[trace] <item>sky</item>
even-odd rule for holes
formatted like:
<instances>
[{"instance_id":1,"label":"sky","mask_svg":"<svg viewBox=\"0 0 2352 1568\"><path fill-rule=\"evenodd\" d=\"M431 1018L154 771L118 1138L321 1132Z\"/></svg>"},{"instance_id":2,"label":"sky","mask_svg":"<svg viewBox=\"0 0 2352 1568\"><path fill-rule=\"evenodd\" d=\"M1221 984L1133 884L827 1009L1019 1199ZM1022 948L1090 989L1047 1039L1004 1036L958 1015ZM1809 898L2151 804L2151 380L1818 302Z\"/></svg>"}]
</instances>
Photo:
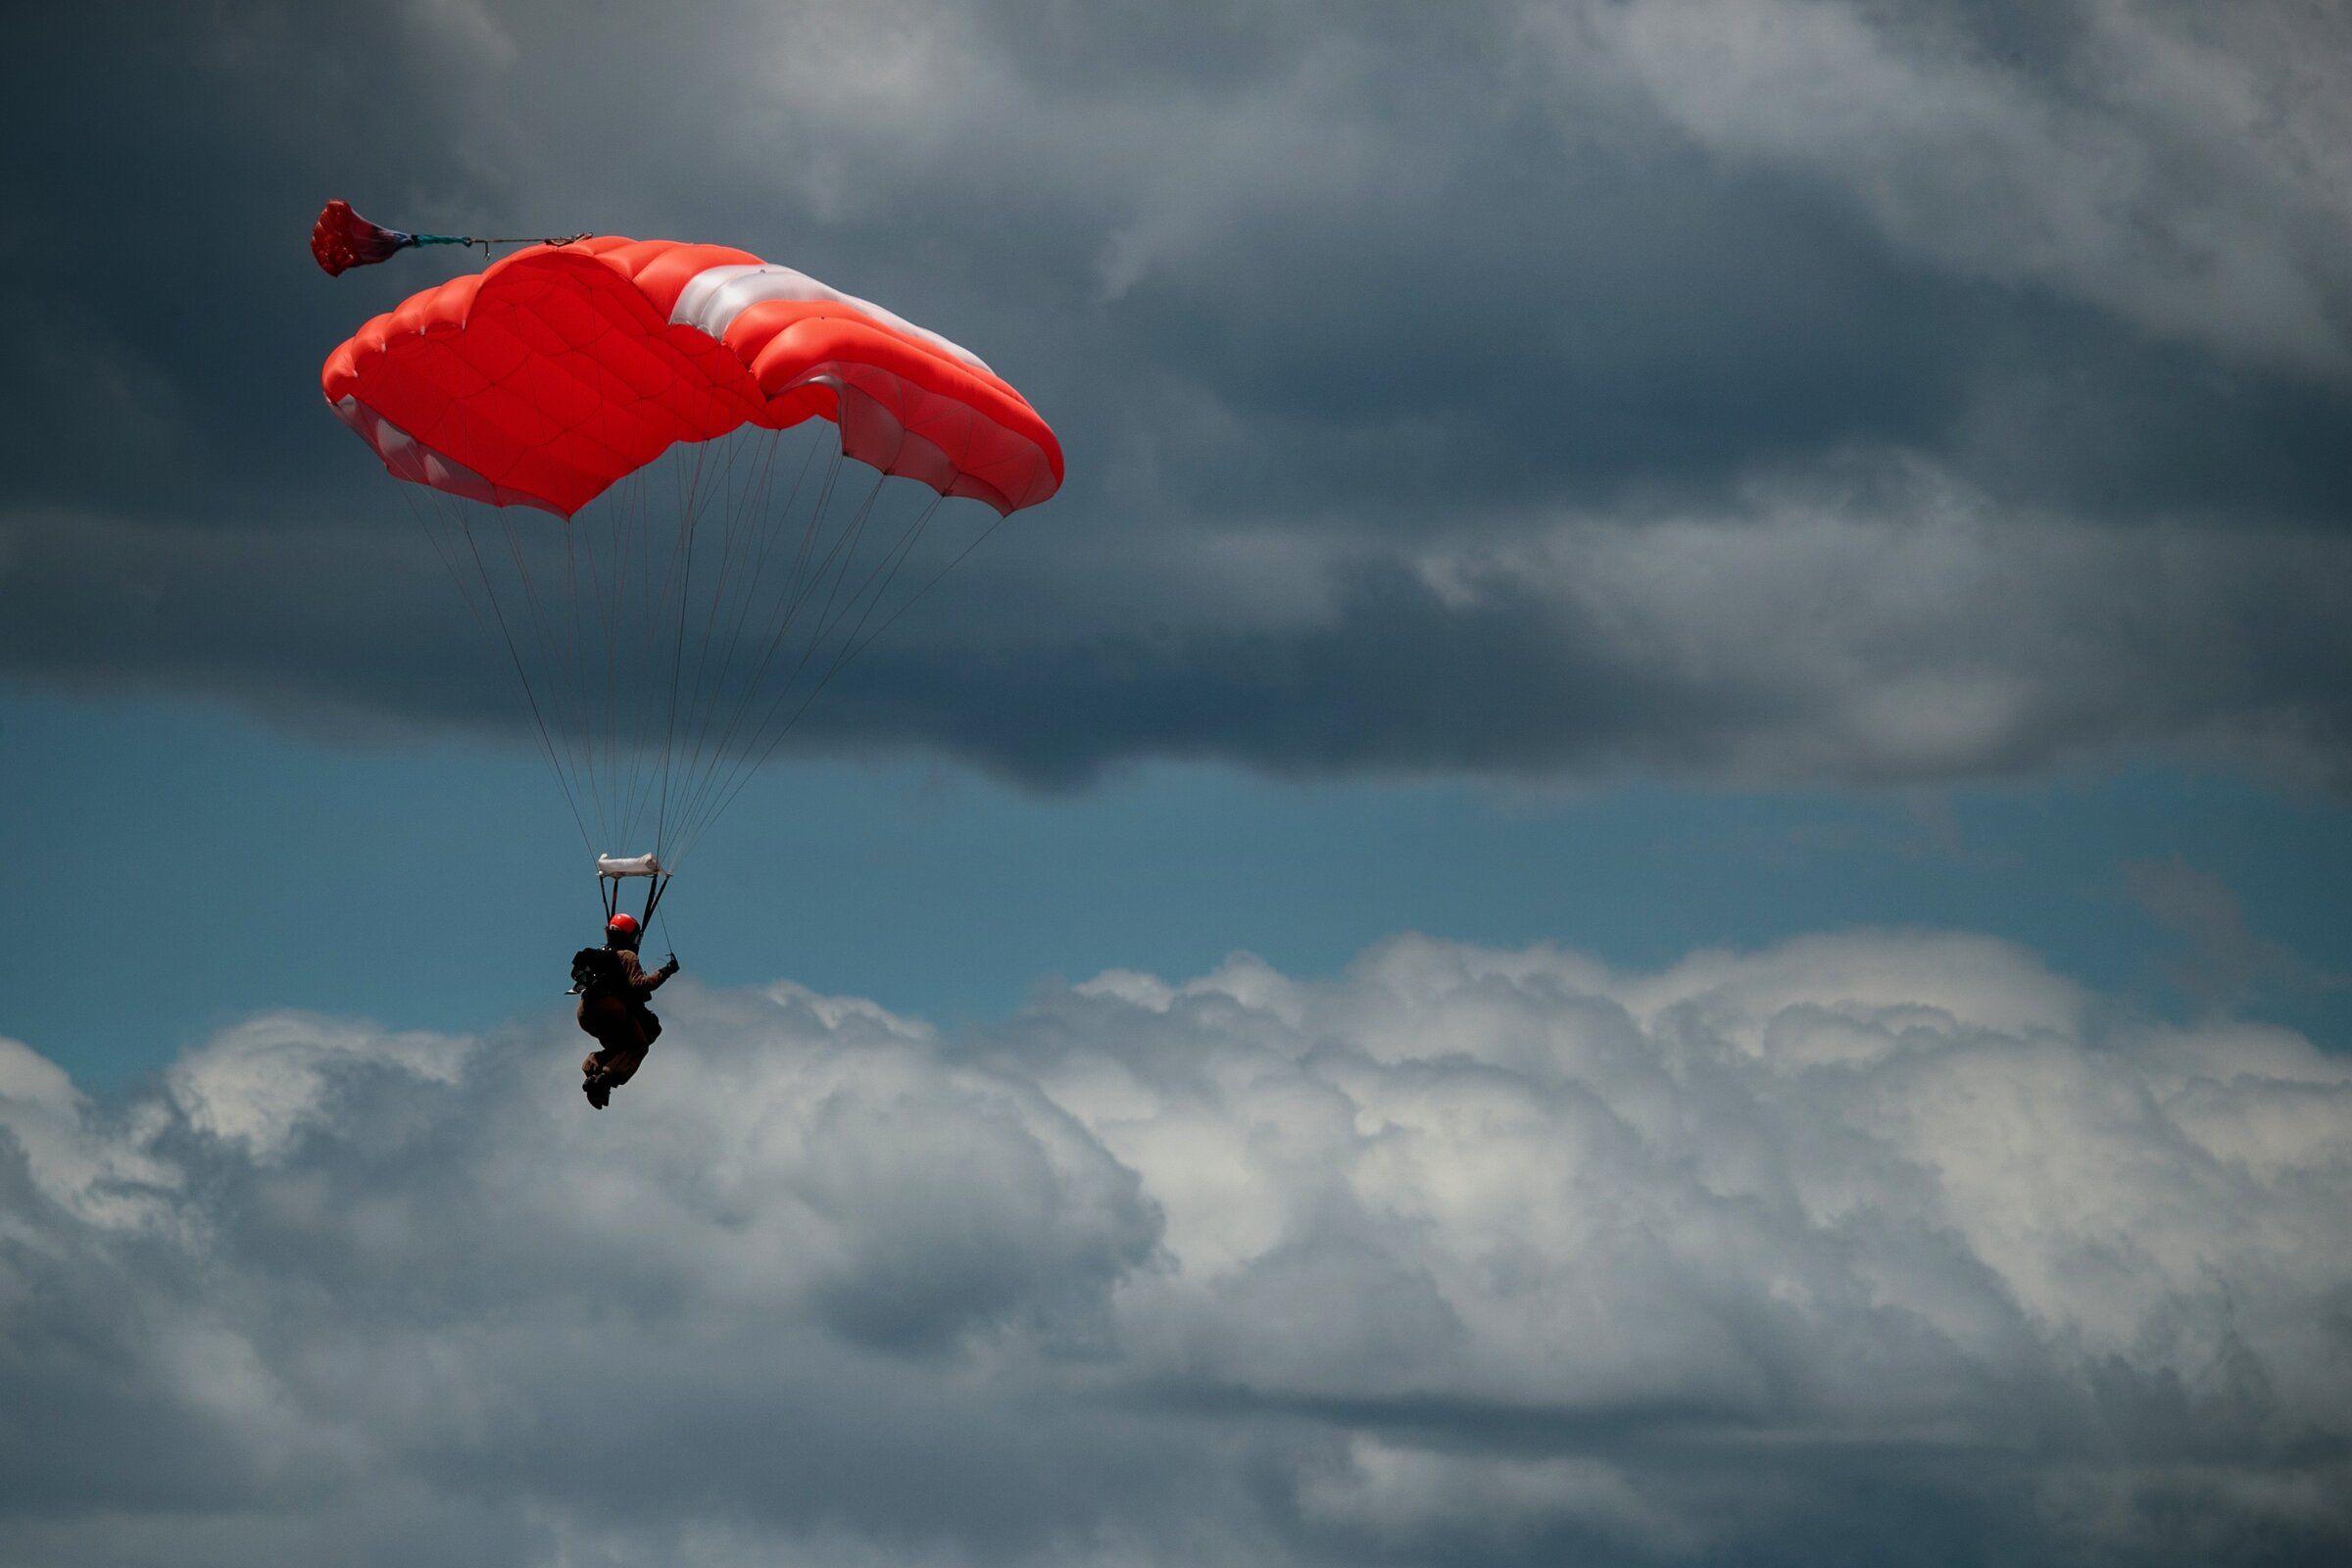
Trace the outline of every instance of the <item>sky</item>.
<instances>
[{"instance_id":1,"label":"sky","mask_svg":"<svg viewBox=\"0 0 2352 1568\"><path fill-rule=\"evenodd\" d=\"M0 219L0 850L15 885L20 975L0 1008L0 1555L19 1563L1817 1563L2338 1561L2352 1546L2352 19L2328 5L2132 0L1477 0L1453 6L923 0L645 7L422 0L367 8L63 7L19 24ZM327 197L404 229L712 239L792 265L976 349L1054 424L1069 470L830 685L694 854L647 946L681 957L650 1065L600 1116L580 1102L564 960L599 923L587 858L504 658L412 525L420 514L318 398L319 361L365 318L481 260L426 250L330 280L302 241Z\"/></svg>"}]
</instances>

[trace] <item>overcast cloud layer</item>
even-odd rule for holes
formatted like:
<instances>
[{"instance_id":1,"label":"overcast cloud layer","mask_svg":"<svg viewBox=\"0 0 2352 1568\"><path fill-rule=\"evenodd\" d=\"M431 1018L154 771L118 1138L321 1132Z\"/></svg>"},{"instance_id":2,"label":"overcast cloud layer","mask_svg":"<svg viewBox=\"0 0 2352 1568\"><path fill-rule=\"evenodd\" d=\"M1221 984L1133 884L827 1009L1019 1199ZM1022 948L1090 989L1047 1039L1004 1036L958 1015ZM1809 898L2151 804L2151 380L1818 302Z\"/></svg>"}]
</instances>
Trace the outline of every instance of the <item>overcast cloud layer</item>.
<instances>
[{"instance_id":1,"label":"overcast cloud layer","mask_svg":"<svg viewBox=\"0 0 2352 1568\"><path fill-rule=\"evenodd\" d=\"M802 744L931 746L1038 782L1078 780L1122 758L1210 756L1281 772L1657 773L1725 781L1948 780L2128 753L2198 753L2340 780L2347 759L2352 388L2352 22L2325 5L1650 0L1356 7L868 3L664 8L661 26L583 24L576 8L440 0L360 14L301 5L71 11L23 39L11 141L49 152L11 163L0 302L12 484L0 511L0 668L63 682L221 692L305 720L475 722L515 711L502 672L355 443L317 404L316 364L356 320L441 274L424 256L329 282L312 268L300 232L325 195L409 226L510 232L578 228L730 239L879 299L980 349L1065 435L1073 481L1054 505L1020 521L810 712Z\"/></svg>"},{"instance_id":2,"label":"overcast cloud layer","mask_svg":"<svg viewBox=\"0 0 2352 1568\"><path fill-rule=\"evenodd\" d=\"M1576 954L1392 941L1329 983L1301 984L1244 957L1185 984L1119 972L1046 997L983 1039L954 1042L868 1004L779 985L763 993L664 992L671 1026L643 1078L599 1116L571 1087L569 1024L478 1039L393 1035L321 1016L257 1016L190 1052L146 1095L102 1108L32 1049L0 1041L0 1553L13 1563L1264 1563L2341 1562L2352 1535L2352 1066L2291 1034L2249 1026L2137 1027L2013 947L1964 936L1855 934L1616 974Z\"/></svg>"}]
</instances>

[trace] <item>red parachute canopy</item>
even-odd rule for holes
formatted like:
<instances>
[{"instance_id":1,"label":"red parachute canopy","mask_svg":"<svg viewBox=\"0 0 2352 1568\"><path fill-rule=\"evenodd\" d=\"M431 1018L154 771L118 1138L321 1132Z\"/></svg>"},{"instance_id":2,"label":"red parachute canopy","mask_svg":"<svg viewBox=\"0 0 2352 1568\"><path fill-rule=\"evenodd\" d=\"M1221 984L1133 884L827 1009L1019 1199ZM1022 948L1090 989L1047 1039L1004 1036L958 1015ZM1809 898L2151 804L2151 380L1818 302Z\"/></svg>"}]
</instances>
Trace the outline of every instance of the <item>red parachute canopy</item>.
<instances>
[{"instance_id":1,"label":"red parachute canopy","mask_svg":"<svg viewBox=\"0 0 2352 1568\"><path fill-rule=\"evenodd\" d=\"M534 246L416 295L365 324L324 362L323 396L398 477L490 505L537 507L565 517L676 443L713 439L748 423L779 430L818 415L839 424L844 453L886 473L914 477L944 495L973 497L1005 514L1049 500L1063 479L1063 457L1054 434L1024 398L970 352L875 305L732 247L596 235L570 244Z\"/></svg>"}]
</instances>

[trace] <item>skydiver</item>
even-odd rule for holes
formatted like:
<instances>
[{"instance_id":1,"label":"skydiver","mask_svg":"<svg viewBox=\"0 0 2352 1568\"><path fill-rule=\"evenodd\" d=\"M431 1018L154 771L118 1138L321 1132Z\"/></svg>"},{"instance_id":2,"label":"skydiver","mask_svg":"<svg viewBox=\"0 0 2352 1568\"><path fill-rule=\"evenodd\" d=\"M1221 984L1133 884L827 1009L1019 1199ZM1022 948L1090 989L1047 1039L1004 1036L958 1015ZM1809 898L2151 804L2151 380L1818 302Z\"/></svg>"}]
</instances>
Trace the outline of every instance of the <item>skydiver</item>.
<instances>
[{"instance_id":1,"label":"skydiver","mask_svg":"<svg viewBox=\"0 0 2352 1568\"><path fill-rule=\"evenodd\" d=\"M600 1049L582 1060L583 1091L593 1107L603 1109L609 1104L611 1091L632 1078L662 1027L645 998L681 968L673 953L657 971L642 970L637 950L641 933L638 918L624 912L613 915L608 923L604 949L582 949L573 959L573 991L578 994L577 1020L581 1029L599 1042Z\"/></svg>"}]
</instances>

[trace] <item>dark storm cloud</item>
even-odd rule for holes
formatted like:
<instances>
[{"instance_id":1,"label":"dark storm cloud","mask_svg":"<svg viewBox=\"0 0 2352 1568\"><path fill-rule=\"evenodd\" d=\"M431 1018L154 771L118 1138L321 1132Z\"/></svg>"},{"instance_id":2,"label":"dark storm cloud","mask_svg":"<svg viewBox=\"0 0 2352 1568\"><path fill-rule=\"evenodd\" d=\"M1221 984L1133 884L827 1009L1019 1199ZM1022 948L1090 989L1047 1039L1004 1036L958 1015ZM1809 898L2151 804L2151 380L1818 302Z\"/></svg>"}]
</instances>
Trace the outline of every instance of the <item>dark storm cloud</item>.
<instances>
[{"instance_id":1,"label":"dark storm cloud","mask_svg":"<svg viewBox=\"0 0 2352 1568\"><path fill-rule=\"evenodd\" d=\"M185 1054L151 1089L102 1108L35 1052L0 1039L0 1541L10 1562L875 1563L1529 1563L2332 1561L2352 1536L2347 1384L2352 1073L2295 1034L2215 1020L2186 1030L2092 1024L2115 1011L2007 945L1962 936L1852 934L1621 975L1576 954L1395 940L1328 982L1299 982L1244 956L1180 984L1122 971L1048 995L986 1036L952 1042L865 1002L802 990L664 992L669 1028L645 1074L598 1117L564 1078L576 1033L440 1038L294 1013L249 1018Z\"/></svg>"},{"instance_id":2,"label":"dark storm cloud","mask_svg":"<svg viewBox=\"0 0 2352 1568\"><path fill-rule=\"evenodd\" d=\"M1329 8L894 4L597 12L445 1L345 14L293 5L125 11L39 23L10 139L50 153L12 162L4 282L11 484L0 543L13 607L4 667L47 678L207 690L355 730L514 711L430 559L359 537L399 515L371 463L316 403L317 361L354 322L452 265L424 255L329 282L302 251L300 229L326 193L414 226L527 233L574 226L728 237L895 305L988 354L1062 430L1073 478L811 711L801 743L937 746L1025 779L1069 781L1130 757L1211 756L1283 771L1392 770L1856 780L2014 772L2075 756L2219 745L2332 778L2344 769L2344 508L2352 497L2343 22L2311 8L1594 4ZM1723 554L1787 599L1811 580L1794 623L1740 601ZM454 647L399 662L368 639L399 623Z\"/></svg>"}]
</instances>

